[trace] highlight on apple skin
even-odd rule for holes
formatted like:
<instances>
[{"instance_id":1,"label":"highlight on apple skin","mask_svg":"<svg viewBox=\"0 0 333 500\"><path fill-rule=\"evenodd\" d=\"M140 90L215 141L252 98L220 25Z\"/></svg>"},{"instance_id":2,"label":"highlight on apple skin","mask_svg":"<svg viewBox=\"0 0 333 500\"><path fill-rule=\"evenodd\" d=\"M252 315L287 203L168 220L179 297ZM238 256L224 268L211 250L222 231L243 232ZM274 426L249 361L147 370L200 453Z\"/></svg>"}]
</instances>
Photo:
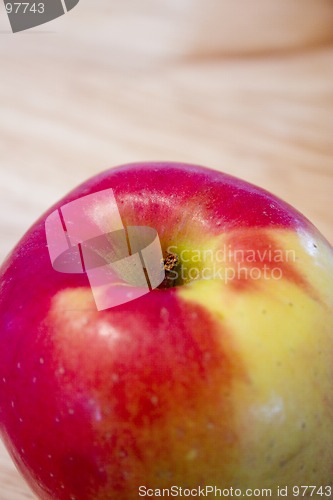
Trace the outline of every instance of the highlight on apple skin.
<instances>
[{"instance_id":1,"label":"highlight on apple skin","mask_svg":"<svg viewBox=\"0 0 333 500\"><path fill-rule=\"evenodd\" d=\"M264 190L220 172L203 167L172 163L129 164L108 170L82 184L51 208L24 236L2 266L0 276L0 433L17 467L40 499L119 500L138 499L139 487L162 489L176 485L187 489L210 485L220 488L272 488L273 496L278 486L314 485L328 489L332 485L333 457L333 248L307 219L289 205ZM112 189L123 227L146 227L157 232L165 279L132 301L130 293L139 286L129 284L132 266L116 266L119 290L128 292L128 301L98 310L87 272L60 272L53 267L44 225L49 217L66 204ZM112 234L114 222L105 215L109 207L97 197L84 212L83 226L93 228L95 233ZM104 245L100 255L107 267L111 249Z\"/></svg>"}]
</instances>

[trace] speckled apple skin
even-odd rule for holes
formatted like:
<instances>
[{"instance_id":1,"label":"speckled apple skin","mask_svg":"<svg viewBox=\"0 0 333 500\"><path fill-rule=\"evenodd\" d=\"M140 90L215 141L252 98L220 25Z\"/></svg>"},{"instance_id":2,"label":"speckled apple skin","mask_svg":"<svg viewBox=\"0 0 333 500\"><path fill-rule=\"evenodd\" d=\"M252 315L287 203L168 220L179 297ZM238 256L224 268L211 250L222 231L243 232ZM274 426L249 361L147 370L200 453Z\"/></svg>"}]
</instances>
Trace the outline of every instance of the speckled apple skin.
<instances>
[{"instance_id":1,"label":"speckled apple skin","mask_svg":"<svg viewBox=\"0 0 333 500\"><path fill-rule=\"evenodd\" d=\"M111 169L85 182L49 210L25 235L2 266L0 277L0 422L1 434L16 464L40 499L79 500L137 499L139 486L165 488L174 485L190 488L207 485L220 487L260 488L302 484L330 485L333 472L333 250L308 220L290 206L267 192L236 178L203 167L171 163L129 164ZM157 230L164 253L171 247L178 253L206 249L273 249L294 250L295 260L274 263L281 271L282 279L247 279L236 277L227 283L222 279L195 280L176 287L154 290L138 299L104 311L97 311L86 274L61 274L52 268L45 235L45 219L53 210L77 198L108 188L113 189L124 225L150 226ZM273 263L266 257L245 266L272 269Z\"/></svg>"}]
</instances>

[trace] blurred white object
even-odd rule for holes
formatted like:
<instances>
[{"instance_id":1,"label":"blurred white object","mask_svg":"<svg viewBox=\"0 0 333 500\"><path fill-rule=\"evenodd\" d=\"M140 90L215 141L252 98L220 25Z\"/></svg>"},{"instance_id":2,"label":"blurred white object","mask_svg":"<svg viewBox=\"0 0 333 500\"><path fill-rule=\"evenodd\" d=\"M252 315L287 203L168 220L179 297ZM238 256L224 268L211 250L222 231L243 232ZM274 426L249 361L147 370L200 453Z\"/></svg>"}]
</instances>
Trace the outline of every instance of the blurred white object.
<instances>
[{"instance_id":1,"label":"blurred white object","mask_svg":"<svg viewBox=\"0 0 333 500\"><path fill-rule=\"evenodd\" d=\"M299 48L322 43L333 39L333 0L171 0L167 3L176 3L183 6L183 41L186 52L199 55L214 54L222 54L249 53Z\"/></svg>"},{"instance_id":2,"label":"blurred white object","mask_svg":"<svg viewBox=\"0 0 333 500\"><path fill-rule=\"evenodd\" d=\"M268 53L312 47L333 40L333 0L99 0L97 9L92 9L88 1L81 2L73 15L62 17L63 38L74 29L77 43L89 46L99 43L101 48L94 53L96 60L101 57L105 65L104 48L108 47L113 60L117 59L117 64L126 66L129 62L141 66L144 61L164 58L226 56ZM82 22L89 24L89 29L82 30Z\"/></svg>"},{"instance_id":3,"label":"blurred white object","mask_svg":"<svg viewBox=\"0 0 333 500\"><path fill-rule=\"evenodd\" d=\"M109 45L115 47L120 58L126 59L130 54L142 54L155 57L241 55L272 52L305 48L328 42L333 39L333 0L139 0L101 0L94 17L89 10L89 21L91 25L90 35L94 37L95 29L107 40ZM70 28L75 21L75 16L67 16Z\"/></svg>"}]
</instances>

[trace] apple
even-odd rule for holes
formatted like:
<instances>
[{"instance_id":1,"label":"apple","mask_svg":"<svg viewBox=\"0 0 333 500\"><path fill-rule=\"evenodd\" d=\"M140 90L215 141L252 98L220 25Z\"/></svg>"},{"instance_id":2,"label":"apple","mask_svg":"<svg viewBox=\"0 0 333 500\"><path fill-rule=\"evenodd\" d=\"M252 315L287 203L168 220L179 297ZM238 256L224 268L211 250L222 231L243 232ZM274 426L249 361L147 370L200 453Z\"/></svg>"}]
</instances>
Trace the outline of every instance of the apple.
<instances>
[{"instance_id":1,"label":"apple","mask_svg":"<svg viewBox=\"0 0 333 500\"><path fill-rule=\"evenodd\" d=\"M305 217L272 194L231 176L204 167L173 163L143 163L115 167L81 184L40 218L21 240L2 266L0 288L0 427L3 440L17 466L39 499L80 500L134 499L151 495L161 496L163 487L182 496L210 493L213 486L242 497L247 490L271 489L273 499L278 495L278 487L288 488L291 497L301 485L314 485L317 495L331 496L333 458L333 248ZM135 266L131 260L125 265L107 246L113 233L124 227L150 232L146 247L155 238L153 259L163 271L148 290L142 279L130 279ZM77 269L78 257L90 250L97 260L85 269ZM75 226L68 213L74 206L78 222ZM150 271L147 258L136 270ZM112 275L101 273L115 262Z\"/></svg>"}]
</instances>

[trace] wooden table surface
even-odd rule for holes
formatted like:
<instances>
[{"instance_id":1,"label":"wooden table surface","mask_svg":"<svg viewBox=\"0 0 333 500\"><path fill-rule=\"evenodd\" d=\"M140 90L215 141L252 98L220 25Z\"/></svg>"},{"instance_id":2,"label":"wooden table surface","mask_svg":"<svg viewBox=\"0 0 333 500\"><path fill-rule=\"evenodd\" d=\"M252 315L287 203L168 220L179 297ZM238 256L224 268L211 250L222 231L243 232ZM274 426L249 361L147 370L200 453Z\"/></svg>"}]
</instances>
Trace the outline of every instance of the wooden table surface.
<instances>
[{"instance_id":1,"label":"wooden table surface","mask_svg":"<svg viewBox=\"0 0 333 500\"><path fill-rule=\"evenodd\" d=\"M93 10L96 3L83 0L72 12L43 27L14 35L10 31L4 9L0 9L0 262L19 238L41 213L77 184L107 167L133 161L168 160L198 163L228 172L264 187L283 198L309 217L333 244L333 46L328 43L299 50L244 56L196 57L174 47L170 29L156 8L149 18L150 0L140 2L142 10L136 13L117 7L109 0L99 0L99 12ZM4 448L0 444L0 500L35 499L16 471Z\"/></svg>"}]
</instances>

